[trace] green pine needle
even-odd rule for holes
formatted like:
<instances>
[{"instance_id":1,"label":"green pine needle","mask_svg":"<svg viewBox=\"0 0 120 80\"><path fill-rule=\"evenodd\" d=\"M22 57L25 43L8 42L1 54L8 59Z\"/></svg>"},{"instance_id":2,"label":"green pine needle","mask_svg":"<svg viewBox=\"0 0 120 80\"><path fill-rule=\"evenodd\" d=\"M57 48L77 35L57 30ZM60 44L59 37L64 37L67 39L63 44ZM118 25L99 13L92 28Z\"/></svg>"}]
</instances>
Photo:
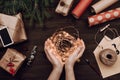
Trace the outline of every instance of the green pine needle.
<instances>
[{"instance_id":1,"label":"green pine needle","mask_svg":"<svg viewBox=\"0 0 120 80\"><path fill-rule=\"evenodd\" d=\"M30 19L30 24L32 24L35 22L33 21L39 22L39 24L43 26L44 20L51 17L50 13L49 11L51 10L48 10L50 6L51 6L54 1L55 0L5 0L7 1L3 0L0 0L0 5L3 5L1 6L0 7L0 12L6 14L15 15L19 12L21 12L23 15L25 19ZM36 5L38 6L35 6Z\"/></svg>"}]
</instances>

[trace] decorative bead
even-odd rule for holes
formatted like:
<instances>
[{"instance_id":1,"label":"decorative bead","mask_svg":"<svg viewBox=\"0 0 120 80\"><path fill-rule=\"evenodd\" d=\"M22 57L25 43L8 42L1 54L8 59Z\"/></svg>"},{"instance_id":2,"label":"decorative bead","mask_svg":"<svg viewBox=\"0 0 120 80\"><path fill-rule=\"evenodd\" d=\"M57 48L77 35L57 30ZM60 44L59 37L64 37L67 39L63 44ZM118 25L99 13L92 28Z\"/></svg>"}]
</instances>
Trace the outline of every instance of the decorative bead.
<instances>
[{"instance_id":1,"label":"decorative bead","mask_svg":"<svg viewBox=\"0 0 120 80\"><path fill-rule=\"evenodd\" d=\"M34 55L32 55L30 57L32 61L34 59Z\"/></svg>"}]
</instances>

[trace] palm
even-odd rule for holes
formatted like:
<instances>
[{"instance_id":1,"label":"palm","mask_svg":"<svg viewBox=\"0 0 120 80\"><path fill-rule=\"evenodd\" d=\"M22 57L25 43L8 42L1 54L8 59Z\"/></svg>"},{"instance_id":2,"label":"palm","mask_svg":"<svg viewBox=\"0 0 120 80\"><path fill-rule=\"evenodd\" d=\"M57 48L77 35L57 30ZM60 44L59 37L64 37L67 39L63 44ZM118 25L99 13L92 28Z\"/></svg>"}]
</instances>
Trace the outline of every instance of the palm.
<instances>
[{"instance_id":1,"label":"palm","mask_svg":"<svg viewBox=\"0 0 120 80\"><path fill-rule=\"evenodd\" d=\"M47 40L45 44L45 52L47 56L47 57L53 66L58 66L56 67L63 66L63 64L61 60L59 55L57 54L54 46L50 40Z\"/></svg>"},{"instance_id":2,"label":"palm","mask_svg":"<svg viewBox=\"0 0 120 80\"><path fill-rule=\"evenodd\" d=\"M79 40L78 38L78 44L76 44L75 50L73 52L69 57L67 61L66 60L66 65L72 65L73 66L76 61L81 57L85 49L85 46L83 40Z\"/></svg>"}]
</instances>

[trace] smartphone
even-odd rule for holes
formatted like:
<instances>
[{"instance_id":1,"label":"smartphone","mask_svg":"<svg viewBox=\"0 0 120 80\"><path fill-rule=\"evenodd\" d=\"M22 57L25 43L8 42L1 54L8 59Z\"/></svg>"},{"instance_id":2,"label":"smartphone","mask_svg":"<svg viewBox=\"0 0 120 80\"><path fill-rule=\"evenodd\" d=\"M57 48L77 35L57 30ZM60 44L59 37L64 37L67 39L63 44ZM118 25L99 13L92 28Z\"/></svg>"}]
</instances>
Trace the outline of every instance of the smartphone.
<instances>
[{"instance_id":1,"label":"smartphone","mask_svg":"<svg viewBox=\"0 0 120 80\"><path fill-rule=\"evenodd\" d=\"M8 29L7 26L0 26L0 39L4 48L5 47L12 45L14 43L11 37Z\"/></svg>"}]
</instances>

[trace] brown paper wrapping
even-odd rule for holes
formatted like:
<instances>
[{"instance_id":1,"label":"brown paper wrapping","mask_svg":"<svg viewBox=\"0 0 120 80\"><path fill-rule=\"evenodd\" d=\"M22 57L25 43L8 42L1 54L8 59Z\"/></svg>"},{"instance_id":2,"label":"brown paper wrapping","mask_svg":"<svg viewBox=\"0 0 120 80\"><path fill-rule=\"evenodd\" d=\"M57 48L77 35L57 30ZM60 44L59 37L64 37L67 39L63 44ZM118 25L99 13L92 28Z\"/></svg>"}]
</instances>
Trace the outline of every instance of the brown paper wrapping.
<instances>
[{"instance_id":1,"label":"brown paper wrapping","mask_svg":"<svg viewBox=\"0 0 120 80\"><path fill-rule=\"evenodd\" d=\"M0 25L4 25L8 27L10 34L10 35L12 38L14 43L17 43L27 40L27 38L24 27L24 24L21 17L22 17L21 14L22 13L20 13L15 16L11 16L3 14L0 13ZM3 47L1 43L0 42L0 47Z\"/></svg>"},{"instance_id":2,"label":"brown paper wrapping","mask_svg":"<svg viewBox=\"0 0 120 80\"><path fill-rule=\"evenodd\" d=\"M26 58L26 56L22 55L23 54L19 52L14 49L9 49L11 48L7 49L7 50L5 54L0 61L0 67L7 71L8 72L13 75L15 75L18 70L23 62ZM11 67L7 65L9 64L11 59L14 61L11 62L14 66ZM10 68L14 69L14 73L12 74L10 70Z\"/></svg>"}]
</instances>

